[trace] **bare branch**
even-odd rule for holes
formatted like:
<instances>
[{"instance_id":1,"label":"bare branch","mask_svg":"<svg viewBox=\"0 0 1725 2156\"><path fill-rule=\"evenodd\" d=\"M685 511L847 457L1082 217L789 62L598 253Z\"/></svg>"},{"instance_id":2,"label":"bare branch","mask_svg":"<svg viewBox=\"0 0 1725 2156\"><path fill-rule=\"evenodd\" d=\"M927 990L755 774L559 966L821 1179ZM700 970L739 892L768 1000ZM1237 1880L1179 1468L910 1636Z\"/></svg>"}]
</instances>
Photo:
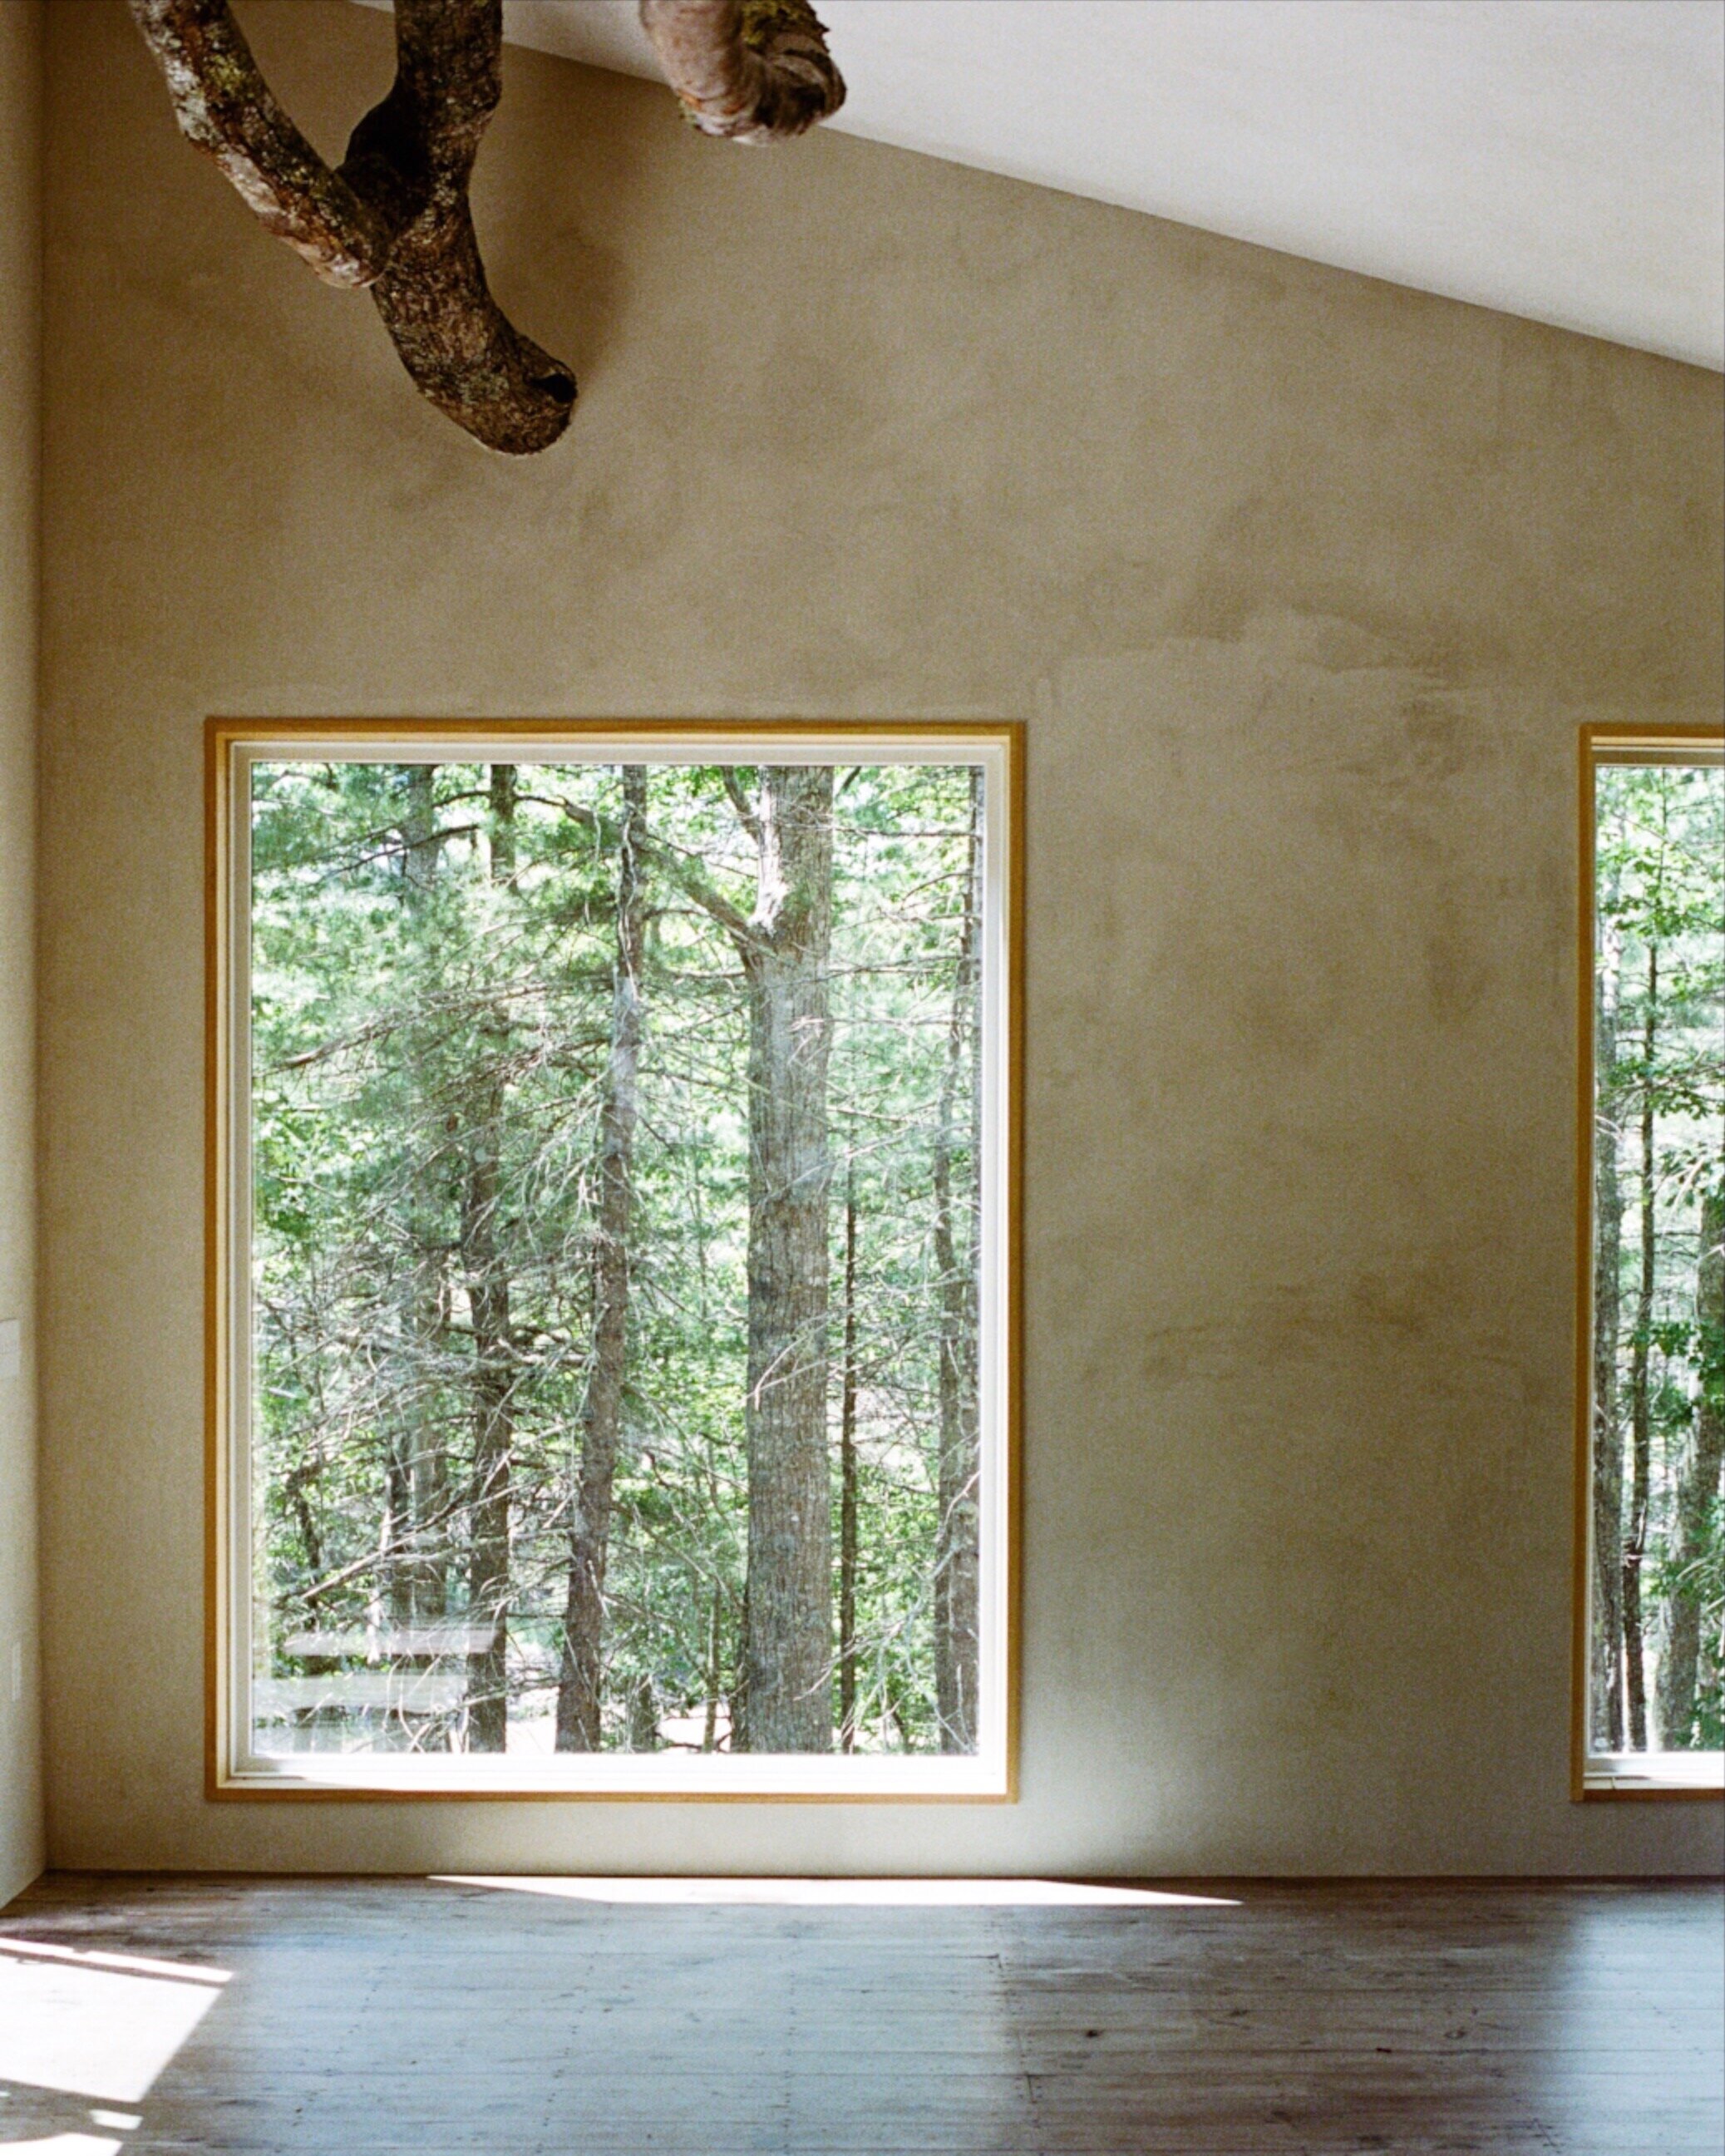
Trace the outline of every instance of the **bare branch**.
<instances>
[{"instance_id":1,"label":"bare branch","mask_svg":"<svg viewBox=\"0 0 1725 2156\"><path fill-rule=\"evenodd\" d=\"M372 295L403 363L424 395L485 445L506 454L531 454L551 445L566 429L577 393L573 372L512 327L490 293L471 220L467 190L483 131L501 97L501 0L397 0L398 75L389 95L356 129L341 172L360 192L390 203L403 220Z\"/></svg>"},{"instance_id":2,"label":"bare branch","mask_svg":"<svg viewBox=\"0 0 1725 2156\"><path fill-rule=\"evenodd\" d=\"M649 834L643 850L644 856L662 875L732 937L746 963L759 940L748 917L719 890L706 874L704 865L696 857ZM583 806L567 802L558 803L570 820L596 834L608 849L619 844L620 824Z\"/></svg>"},{"instance_id":3,"label":"bare branch","mask_svg":"<svg viewBox=\"0 0 1725 2156\"><path fill-rule=\"evenodd\" d=\"M756 145L794 137L838 110L845 98L845 83L826 47L824 31L807 0L640 0L641 22L691 121L704 133Z\"/></svg>"},{"instance_id":4,"label":"bare branch","mask_svg":"<svg viewBox=\"0 0 1725 2156\"><path fill-rule=\"evenodd\" d=\"M760 939L747 916L713 884L697 860L667 844L655 844L649 852L655 866L688 898L698 905L731 937L746 963L757 949Z\"/></svg>"},{"instance_id":5,"label":"bare branch","mask_svg":"<svg viewBox=\"0 0 1725 2156\"><path fill-rule=\"evenodd\" d=\"M757 846L764 844L762 826L733 767L726 765L720 767L721 778L727 797L745 830Z\"/></svg>"},{"instance_id":6,"label":"bare branch","mask_svg":"<svg viewBox=\"0 0 1725 2156\"><path fill-rule=\"evenodd\" d=\"M388 255L390 228L316 151L275 100L225 0L130 0L131 13L167 80L177 121L186 138L213 157L267 229L294 248L326 281L343 288L363 287L378 275Z\"/></svg>"},{"instance_id":7,"label":"bare branch","mask_svg":"<svg viewBox=\"0 0 1725 2156\"><path fill-rule=\"evenodd\" d=\"M480 138L501 95L501 0L396 0L398 73L390 93L356 128L341 167L332 173L275 100L232 17L228 0L129 0L135 19L164 73L182 132L213 157L268 229L290 243L329 283L369 287L403 363L423 394L485 446L511 454L547 448L566 429L577 393L572 372L513 328L490 294L471 220L467 193Z\"/></svg>"}]
</instances>

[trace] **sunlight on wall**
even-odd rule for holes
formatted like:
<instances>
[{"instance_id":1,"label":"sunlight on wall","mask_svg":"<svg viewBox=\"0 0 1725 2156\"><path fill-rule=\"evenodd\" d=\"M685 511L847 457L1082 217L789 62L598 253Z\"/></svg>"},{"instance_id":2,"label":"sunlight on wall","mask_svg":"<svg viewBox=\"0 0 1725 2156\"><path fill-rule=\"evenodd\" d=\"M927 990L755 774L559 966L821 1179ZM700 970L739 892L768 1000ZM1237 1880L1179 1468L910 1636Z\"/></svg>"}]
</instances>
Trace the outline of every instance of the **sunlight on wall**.
<instances>
[{"instance_id":1,"label":"sunlight on wall","mask_svg":"<svg viewBox=\"0 0 1725 2156\"><path fill-rule=\"evenodd\" d=\"M123 2104L141 2100L193 2031L229 1978L226 1970L72 1949L4 1937L0 1939L0 2080ZM83 2152L112 2149L116 2143L75 2134L11 2146Z\"/></svg>"},{"instance_id":2,"label":"sunlight on wall","mask_svg":"<svg viewBox=\"0 0 1725 2156\"><path fill-rule=\"evenodd\" d=\"M680 1904L710 1903L811 1906L942 1907L1064 1907L1240 1906L1235 1899L1099 1884L1042 1879L683 1877L590 1877L439 1875L435 1883L481 1887L586 1902Z\"/></svg>"}]
</instances>

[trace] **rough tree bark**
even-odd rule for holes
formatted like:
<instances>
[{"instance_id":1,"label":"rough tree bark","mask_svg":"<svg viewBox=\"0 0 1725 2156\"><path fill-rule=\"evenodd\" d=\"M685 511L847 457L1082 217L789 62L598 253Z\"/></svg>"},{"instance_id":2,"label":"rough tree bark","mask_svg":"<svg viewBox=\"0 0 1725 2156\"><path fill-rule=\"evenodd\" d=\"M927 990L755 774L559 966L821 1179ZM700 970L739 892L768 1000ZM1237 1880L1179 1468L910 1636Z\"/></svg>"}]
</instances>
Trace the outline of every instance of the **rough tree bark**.
<instances>
[{"instance_id":1,"label":"rough tree bark","mask_svg":"<svg viewBox=\"0 0 1725 2156\"><path fill-rule=\"evenodd\" d=\"M567 1593L556 1722L557 1749L589 1752L600 1749L605 1582L615 1468L620 1437L628 1336L634 1144L639 1114L639 1063L642 1028L641 985L646 922L647 773L644 767L632 766L623 772L624 811L619 836L619 875L610 1040L600 1123L598 1220L595 1256L593 1337ZM631 1745L638 1749L640 1712L638 1701L631 1706Z\"/></svg>"},{"instance_id":2,"label":"rough tree bark","mask_svg":"<svg viewBox=\"0 0 1725 2156\"><path fill-rule=\"evenodd\" d=\"M1656 1260L1655 1208L1656 1179L1654 1061L1658 1036L1660 981L1658 943L1650 942L1642 1035L1638 1178L1640 1265L1630 1373L1630 1463L1629 1508L1624 1536L1622 1600L1628 1745L1632 1751L1645 1751L1648 1741L1641 1577L1648 1540L1651 1455L1651 1350Z\"/></svg>"},{"instance_id":3,"label":"rough tree bark","mask_svg":"<svg viewBox=\"0 0 1725 2156\"><path fill-rule=\"evenodd\" d=\"M1670 1599L1669 1630L1657 1687L1658 1723L1661 1743L1667 1749L1687 1748L1696 1710L1702 1594L1697 1570L1707 1552L1712 1507L1720 1494L1725 1463L1725 1189L1706 1194L1701 1213L1701 1250L1696 1312L1701 1342L1702 1392L1676 1487L1672 1555L1675 1577Z\"/></svg>"},{"instance_id":4,"label":"rough tree bark","mask_svg":"<svg viewBox=\"0 0 1725 2156\"><path fill-rule=\"evenodd\" d=\"M1620 1414L1618 1353L1621 1320L1620 1268L1624 1203L1618 1168L1618 1123L1621 1101L1617 1058L1618 952L1614 937L1604 949L1595 996L1595 1070L1593 1391L1593 1570L1590 1743L1601 1742L1612 1752L1624 1748L1625 1732L1623 1683L1623 1446Z\"/></svg>"},{"instance_id":5,"label":"rough tree bark","mask_svg":"<svg viewBox=\"0 0 1725 2156\"><path fill-rule=\"evenodd\" d=\"M831 1034L827 991L832 907L834 775L830 766L762 767L752 807L733 782L733 798L758 850L756 906L738 943L748 992L750 1137L747 1387L745 1418L748 1482L747 1588L744 1647L747 1748L756 1753L828 1752L833 1744L831 1520L827 1416L829 1178L827 1086Z\"/></svg>"},{"instance_id":6,"label":"rough tree bark","mask_svg":"<svg viewBox=\"0 0 1725 2156\"><path fill-rule=\"evenodd\" d=\"M845 87L826 47L824 30L808 0L640 0L640 18L689 119L701 132L749 144L763 144L798 136L840 108Z\"/></svg>"},{"instance_id":7,"label":"rough tree bark","mask_svg":"<svg viewBox=\"0 0 1725 2156\"><path fill-rule=\"evenodd\" d=\"M937 1712L942 1751L967 1753L976 1749L979 1603L978 1268L980 1252L980 1091L975 1063L981 854L981 772L972 773L970 824L961 938L954 983L934 1159L935 1260L940 1281L938 1517L933 1609ZM953 1189L954 1125L960 1111L959 1092L968 1070L970 1081L967 1120L971 1173L968 1196L960 1200ZM957 1220L962 1203L965 1218L962 1245Z\"/></svg>"},{"instance_id":8,"label":"rough tree bark","mask_svg":"<svg viewBox=\"0 0 1725 2156\"><path fill-rule=\"evenodd\" d=\"M483 445L509 454L531 454L551 445L567 428L577 392L572 371L513 328L490 293L471 219L468 190L482 134L501 97L501 0L395 0L398 73L389 94L356 127L341 168L332 172L275 100L225 0L128 0L134 18L163 72L182 132L214 159L266 228L294 248L326 282L349 288L368 286L408 372L430 401Z\"/></svg>"},{"instance_id":9,"label":"rough tree bark","mask_svg":"<svg viewBox=\"0 0 1725 2156\"><path fill-rule=\"evenodd\" d=\"M468 1656L467 1747L476 1753L506 1750L508 1712L507 1669L515 1369L511 1266L500 1220L503 1188L501 1148L506 1096L507 1020L500 1014L485 1028L492 1064L476 1090L469 1138L460 1226L460 1253L472 1318L475 1449L470 1499L468 1619L470 1627L488 1632L485 1644ZM506 886L514 881L516 772L513 764L491 766L490 782L490 872L494 883Z\"/></svg>"}]
</instances>

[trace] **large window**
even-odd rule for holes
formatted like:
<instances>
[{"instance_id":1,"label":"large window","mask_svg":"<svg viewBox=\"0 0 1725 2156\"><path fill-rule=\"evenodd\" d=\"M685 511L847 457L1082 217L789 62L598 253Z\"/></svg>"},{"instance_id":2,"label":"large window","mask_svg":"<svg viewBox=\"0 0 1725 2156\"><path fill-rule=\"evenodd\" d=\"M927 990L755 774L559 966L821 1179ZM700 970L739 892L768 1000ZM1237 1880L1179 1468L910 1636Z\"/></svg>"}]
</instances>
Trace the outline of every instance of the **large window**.
<instances>
[{"instance_id":1,"label":"large window","mask_svg":"<svg viewBox=\"0 0 1725 2156\"><path fill-rule=\"evenodd\" d=\"M245 1791L999 1796L1010 1792L1016 744L1012 729L293 726L213 726L213 1784Z\"/></svg>"},{"instance_id":2,"label":"large window","mask_svg":"<svg viewBox=\"0 0 1725 2156\"><path fill-rule=\"evenodd\" d=\"M1725 773L1717 736L1637 735L1594 728L1584 740L1582 1188L1586 1195L1581 1254L1579 1533L1576 1760L1579 1794L1717 1792L1725 1751L1725 1525L1721 1486L1725 1454Z\"/></svg>"}]
</instances>

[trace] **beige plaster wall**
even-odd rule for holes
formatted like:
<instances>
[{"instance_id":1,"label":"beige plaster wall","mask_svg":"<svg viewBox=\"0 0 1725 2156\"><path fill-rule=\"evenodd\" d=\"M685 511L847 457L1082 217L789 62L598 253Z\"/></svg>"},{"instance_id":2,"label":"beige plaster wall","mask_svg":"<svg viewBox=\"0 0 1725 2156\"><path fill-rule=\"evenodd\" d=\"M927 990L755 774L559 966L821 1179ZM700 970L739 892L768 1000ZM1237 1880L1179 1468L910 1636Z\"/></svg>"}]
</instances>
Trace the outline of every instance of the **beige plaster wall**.
<instances>
[{"instance_id":1,"label":"beige plaster wall","mask_svg":"<svg viewBox=\"0 0 1725 2156\"><path fill-rule=\"evenodd\" d=\"M173 135L161 89L117 5L51 8L45 910L46 1528L53 1853L59 1863L116 1866L1298 1872L1681 1871L1719 1861L1717 1808L1576 1808L1568 1800L1574 754L1585 719L1712 720L1721 686L1721 382L1676 365L850 139L751 155L693 139L650 87L514 53L478 199L494 280L525 326L578 366L583 399L567 442L524 466L487 460L412 395L365 300L324 290ZM200 1793L201 722L206 713L1011 715L1029 721L1028 1372L1022 1800L1014 1808L207 1805ZM299 0L244 10L280 91L328 148L388 78L388 20Z\"/></svg>"},{"instance_id":2,"label":"beige plaster wall","mask_svg":"<svg viewBox=\"0 0 1725 2156\"><path fill-rule=\"evenodd\" d=\"M35 1875L44 1862L38 1633L34 1279L35 847L41 289L39 163L42 48L39 8L28 0L0 8L0 1907Z\"/></svg>"}]
</instances>

